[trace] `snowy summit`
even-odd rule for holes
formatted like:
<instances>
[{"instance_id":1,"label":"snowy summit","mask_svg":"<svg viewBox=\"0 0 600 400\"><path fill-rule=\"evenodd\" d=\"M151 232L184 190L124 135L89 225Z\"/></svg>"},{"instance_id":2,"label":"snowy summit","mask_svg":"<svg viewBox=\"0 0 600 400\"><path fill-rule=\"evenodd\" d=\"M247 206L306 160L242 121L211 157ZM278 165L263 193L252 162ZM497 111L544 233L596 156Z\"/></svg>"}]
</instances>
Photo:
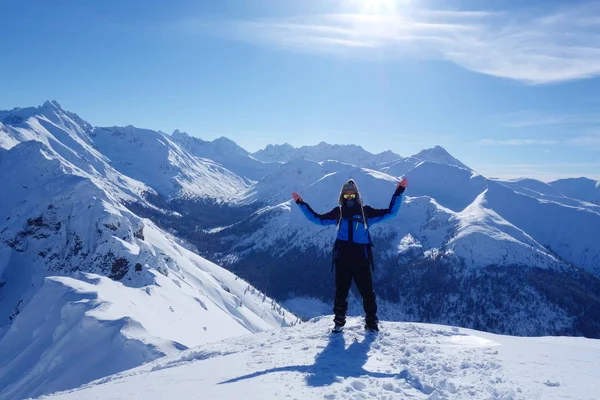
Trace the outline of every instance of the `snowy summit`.
<instances>
[{"instance_id":1,"label":"snowy summit","mask_svg":"<svg viewBox=\"0 0 600 400\"><path fill-rule=\"evenodd\" d=\"M531 179L503 181L484 177L438 146L405 158L390 151L373 154L356 145L271 146L252 154L225 137L210 142L176 130L173 134L134 127L95 127L52 100L40 106L0 111L0 400L46 397L71 399L256 398L506 399L597 398L600 326L600 183L583 177L546 183ZM309 223L290 197L296 191L320 214L337 208L341 187L353 178L360 187L360 197L371 207L385 209L403 177L409 180L398 218L369 227L375 268L372 274L382 331L376 337L365 333L360 319L362 303L354 290L349 293L348 324L342 334L330 336L333 290L331 255L335 229Z\"/></svg>"},{"instance_id":2,"label":"snowy summit","mask_svg":"<svg viewBox=\"0 0 600 400\"><path fill-rule=\"evenodd\" d=\"M598 369L600 365L600 343L596 340L577 338L517 338L446 326L411 323L384 323L384 330L378 334L366 333L358 319L350 319L348 328L341 334L327 334L331 318L319 318L295 327L261 333L202 346L90 384L76 390L48 397L53 400L76 400L141 398L147 400L176 399L214 399L227 400L250 399L373 399L390 400L397 399L498 400L567 399L590 400L598 398Z\"/></svg>"}]
</instances>

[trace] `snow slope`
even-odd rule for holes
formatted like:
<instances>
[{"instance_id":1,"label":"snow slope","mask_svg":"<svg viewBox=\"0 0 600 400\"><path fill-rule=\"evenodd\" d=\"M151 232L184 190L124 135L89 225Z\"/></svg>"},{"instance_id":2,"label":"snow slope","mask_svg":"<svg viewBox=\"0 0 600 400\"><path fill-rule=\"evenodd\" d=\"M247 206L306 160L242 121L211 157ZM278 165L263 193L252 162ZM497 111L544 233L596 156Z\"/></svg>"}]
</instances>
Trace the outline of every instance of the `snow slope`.
<instances>
[{"instance_id":1,"label":"snow slope","mask_svg":"<svg viewBox=\"0 0 600 400\"><path fill-rule=\"evenodd\" d=\"M432 162L420 162L406 174L410 183L407 202L412 198L436 199L433 204L444 211L444 217L434 223L445 228L443 234L434 234L423 228L433 212L427 208L403 208L398 218L372 228L373 237L392 235L399 254L414 253L416 246L422 250L416 254L451 254L459 257L470 266L505 265L523 264L543 268L565 266L564 262L556 258L544 245L556 248L562 257L599 274L595 269L600 250L593 239L596 233L600 235L600 225L587 223L600 217L584 208L567 207L519 195L494 182L463 168ZM357 182L365 203L378 208L387 208L397 179L385 173L331 161L318 163L306 160L296 160L285 164L248 189L242 196L244 201L254 200L268 205L249 218L218 233L227 237L227 231L248 232L232 242L234 253L243 248L242 254L247 254L252 248L264 250L270 246L282 250L279 241L288 242L293 246L297 246L300 251L308 247L329 251L332 234L330 230L307 223L299 211L288 199L291 192L297 190L316 212L324 213L336 206L340 186L352 177ZM505 210L513 221L507 220L499 210L509 209L515 201L525 201L532 209L527 213ZM569 242L563 233L557 230L567 231L571 238L577 237L575 249L583 254L562 248L557 244ZM533 212L539 215L538 229L528 223ZM563 218L573 218L573 228L565 228ZM408 240L414 245L410 249L405 247ZM564 216L557 220L557 212ZM243 225L255 227L245 229ZM530 230L536 234L531 237Z\"/></svg>"},{"instance_id":2,"label":"snow slope","mask_svg":"<svg viewBox=\"0 0 600 400\"><path fill-rule=\"evenodd\" d=\"M448 165L431 162L422 162L406 173L410 183L407 193L412 196L428 196L433 198L440 204L456 212L461 212L475 201L485 191L486 207L530 237L539 244L567 261L600 277L600 249L596 238L600 237L600 212L594 205L581 203L573 199L541 196L488 179L469 170ZM469 247L476 247L477 241L473 241ZM527 263L527 257L522 260L523 265ZM502 245L508 242L498 242ZM506 261L501 264L507 265Z\"/></svg>"},{"instance_id":3,"label":"snow slope","mask_svg":"<svg viewBox=\"0 0 600 400\"><path fill-rule=\"evenodd\" d=\"M585 196L578 198L574 196L568 196L564 194L555 187L550 184L533 179L523 178L507 181L496 180L496 181L518 193L533 197L546 202L554 202L569 206L581 208L585 208L591 211L600 212L600 205L592 203L588 200L584 200Z\"/></svg>"},{"instance_id":4,"label":"snow slope","mask_svg":"<svg viewBox=\"0 0 600 400\"><path fill-rule=\"evenodd\" d=\"M144 272L153 278L145 286L132 287L95 274L77 273L69 277L49 276L0 341L0 399L22 398L75 387L95 379L127 369L186 348L228 337L257 332L279 326L296 323L296 318L284 310L270 299L230 273L175 244L150 223L146 230L146 242L164 257L171 258L172 267L161 273L152 268L152 258L143 266ZM85 353L85 363L81 362L81 353Z\"/></svg>"},{"instance_id":5,"label":"snow slope","mask_svg":"<svg viewBox=\"0 0 600 400\"><path fill-rule=\"evenodd\" d=\"M141 194L154 191L141 182L120 174L110 166L110 161L94 147L90 134L93 128L75 114L63 110L56 101L47 101L41 107L19 108L9 111L0 111L0 119L2 123L0 127L0 146L9 149L24 141L37 141L44 144L50 156L60 161L64 168L76 175L85 176L92 180L97 184L103 185L107 191L125 201L143 201Z\"/></svg>"},{"instance_id":6,"label":"snow slope","mask_svg":"<svg viewBox=\"0 0 600 400\"><path fill-rule=\"evenodd\" d=\"M251 186L245 191L238 194L233 200L239 204L247 204L256 202L264 204L274 205L288 200L292 192L298 190L306 190L307 194L315 190L322 196L321 188L313 189L313 185L321 180L332 176L347 177L346 180L352 175L352 171L356 171L358 167L336 161L315 162L304 159L297 159L280 165L275 171L267 175ZM335 187L327 193L337 192L333 196L336 200L339 193L339 187Z\"/></svg>"},{"instance_id":7,"label":"snow slope","mask_svg":"<svg viewBox=\"0 0 600 400\"><path fill-rule=\"evenodd\" d=\"M489 180L479 174L463 168L459 168L451 165L427 161L422 161L403 175L409 179L410 189L410 195L415 196L429 196L436 199L438 203L457 212L461 211L475 200L478 195L482 193L489 184Z\"/></svg>"},{"instance_id":8,"label":"snow slope","mask_svg":"<svg viewBox=\"0 0 600 400\"><path fill-rule=\"evenodd\" d=\"M128 127L95 128L90 135L96 148L110 160L113 167L125 175L144 182L166 198L192 198L213 199L219 201L223 201L238 192L246 188L246 184L240 177L211 160L197 158L185 151L169 136L159 132L127 126Z\"/></svg>"},{"instance_id":9,"label":"snow slope","mask_svg":"<svg viewBox=\"0 0 600 400\"><path fill-rule=\"evenodd\" d=\"M399 176L407 176L411 182L398 218L372 228L376 265L375 280L382 317L398 320L435 321L521 335L600 335L600 269L600 213L597 205L536 181L502 182L487 180L438 147L404 159L390 152L373 155L356 146L268 147L261 155L274 162L259 161L227 139L184 145L184 133L171 135L135 128L94 128L53 101L40 107L0 111L0 298L0 399L33 396L68 388L197 345L236 335L296 323L294 317L248 283L187 249L191 247L136 213L142 208L152 209L156 222L171 222L168 231L191 236L202 253L225 265L274 297L296 305L309 296L317 299L309 307L329 306L333 281L329 269L334 230L309 224L289 197L296 190L319 213L335 208L341 185L351 177L357 180L365 203L380 209L387 207ZM209 232L199 228L192 214L212 216ZM147 202L162 196L174 202L156 202L163 210ZM359 303L351 298L351 313L361 312ZM207 200L200 214L195 200ZM221 227L217 218L230 218ZM84 353L88 364L78 362ZM185 204L175 209L177 199Z\"/></svg>"},{"instance_id":10,"label":"snow slope","mask_svg":"<svg viewBox=\"0 0 600 400\"><path fill-rule=\"evenodd\" d=\"M455 215L454 219L458 222L455 232L446 244L446 252L451 251L469 266L498 264L501 259L502 265L524 265L542 268L563 268L568 269L561 260L549 253L547 249L522 230L511 224L491 209L487 208L487 188L473 203Z\"/></svg>"},{"instance_id":11,"label":"snow slope","mask_svg":"<svg viewBox=\"0 0 600 400\"><path fill-rule=\"evenodd\" d=\"M229 170L248 180L256 181L277 168L281 164L278 162L266 162L260 161L255 158L249 153L234 142L224 137L219 138L212 141L205 141L199 138L193 137L186 133L175 130L172 135L172 140L176 142L194 156L205 159L209 159L222 165Z\"/></svg>"},{"instance_id":12,"label":"snow slope","mask_svg":"<svg viewBox=\"0 0 600 400\"><path fill-rule=\"evenodd\" d=\"M0 146L8 149L23 141L34 140L44 143L52 153L71 165L97 181L106 181L114 187L113 193L129 194L127 201L144 201L139 198L141 194L157 192L167 198L201 198L221 201L246 188L246 184L240 177L212 161L199 159L185 151L167 135L154 131L132 127L94 128L75 114L65 111L57 102L49 101L41 106L0 112Z\"/></svg>"},{"instance_id":13,"label":"snow slope","mask_svg":"<svg viewBox=\"0 0 600 400\"><path fill-rule=\"evenodd\" d=\"M378 335L365 333L358 319L350 319L344 334L329 335L330 317L314 319L299 326L247 336L199 347L175 356L161 359L136 369L100 380L77 390L46 397L55 400L74 400L143 398L147 400L171 398L175 399L281 399L285 398L308 399L482 399L507 400L564 399L591 400L597 398L600 363L600 341L581 338L554 337L518 338L441 325L383 322L383 329Z\"/></svg>"},{"instance_id":14,"label":"snow slope","mask_svg":"<svg viewBox=\"0 0 600 400\"><path fill-rule=\"evenodd\" d=\"M597 279L581 271L600 276L597 266L600 249L595 238L600 237L600 215L584 207L575 207L522 194L466 169L436 162L420 161L405 173L410 182L398 218L371 227L376 267L374 277L381 317L386 319L437 322L520 335L571 334L598 337L600 316L595 310L600 287ZM340 163L295 160L284 165L249 188L248 197L264 204L259 210L234 224L210 231L208 241L221 244L223 250L213 255L218 262L284 302L301 316L311 315L315 305L303 299L317 298L326 304L321 308L329 311L332 293L331 254L336 228L319 226L309 223L288 196L296 190L316 212L325 213L336 207L340 187L349 177L356 180L366 204L380 209L388 206L397 178L382 172ZM362 313L359 303L350 307L354 315Z\"/></svg>"},{"instance_id":15,"label":"snow slope","mask_svg":"<svg viewBox=\"0 0 600 400\"><path fill-rule=\"evenodd\" d=\"M148 220L143 220L128 210L120 201L127 196L108 180L76 167L41 141L29 140L18 144L3 153L0 162L0 184L7 195L0 196L0 342L0 399L10 399L41 395L50 391L68 389L179 350L217 339L294 323L296 319L267 297L236 276L188 250ZM86 367L78 367L83 353L87 359Z\"/></svg>"},{"instance_id":16,"label":"snow slope","mask_svg":"<svg viewBox=\"0 0 600 400\"><path fill-rule=\"evenodd\" d=\"M414 168L422 162L422 160L411 157L406 157L386 163L378 165L377 169L389 175L397 177L403 177L406 173Z\"/></svg>"},{"instance_id":17,"label":"snow slope","mask_svg":"<svg viewBox=\"0 0 600 400\"><path fill-rule=\"evenodd\" d=\"M598 181L581 177L583 178L575 178L563 179L552 182L548 184L557 189L562 193L567 196L578 199L598 205L600 205L600 181Z\"/></svg>"},{"instance_id":18,"label":"snow slope","mask_svg":"<svg viewBox=\"0 0 600 400\"><path fill-rule=\"evenodd\" d=\"M578 267L586 269L597 277L600 277L600 247L597 240L600 236L600 213L592 211L586 208L566 206L555 202L541 200L517 193L501 185L490 185L487 196L488 206L508 221L528 233L531 237L551 250L556 254Z\"/></svg>"}]
</instances>

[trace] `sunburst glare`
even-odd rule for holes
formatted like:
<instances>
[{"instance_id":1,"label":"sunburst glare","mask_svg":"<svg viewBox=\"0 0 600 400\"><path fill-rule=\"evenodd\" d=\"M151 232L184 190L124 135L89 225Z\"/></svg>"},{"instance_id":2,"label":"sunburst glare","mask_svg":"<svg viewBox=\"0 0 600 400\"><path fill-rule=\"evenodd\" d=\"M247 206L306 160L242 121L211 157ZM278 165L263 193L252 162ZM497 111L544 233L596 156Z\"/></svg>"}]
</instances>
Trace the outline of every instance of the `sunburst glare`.
<instances>
[{"instance_id":1,"label":"sunburst glare","mask_svg":"<svg viewBox=\"0 0 600 400\"><path fill-rule=\"evenodd\" d=\"M347 6L347 11L364 15L393 15L398 13L410 6L411 0L349 0L344 2Z\"/></svg>"}]
</instances>

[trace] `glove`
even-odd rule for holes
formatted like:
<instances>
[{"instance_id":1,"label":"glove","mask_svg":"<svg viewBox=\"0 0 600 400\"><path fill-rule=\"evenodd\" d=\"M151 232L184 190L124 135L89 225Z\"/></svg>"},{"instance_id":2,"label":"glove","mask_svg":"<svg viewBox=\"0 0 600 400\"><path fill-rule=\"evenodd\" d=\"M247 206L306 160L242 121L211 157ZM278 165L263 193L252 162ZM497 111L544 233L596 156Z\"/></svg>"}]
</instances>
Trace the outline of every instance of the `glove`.
<instances>
[{"instance_id":1,"label":"glove","mask_svg":"<svg viewBox=\"0 0 600 400\"><path fill-rule=\"evenodd\" d=\"M402 179L397 185L395 194L397 194L398 195L403 193L406 189L408 185L408 179L406 178Z\"/></svg>"},{"instance_id":2,"label":"glove","mask_svg":"<svg viewBox=\"0 0 600 400\"><path fill-rule=\"evenodd\" d=\"M301 196L295 192L293 192L292 195L293 200L297 203L295 204L299 204L303 202L303 200Z\"/></svg>"}]
</instances>

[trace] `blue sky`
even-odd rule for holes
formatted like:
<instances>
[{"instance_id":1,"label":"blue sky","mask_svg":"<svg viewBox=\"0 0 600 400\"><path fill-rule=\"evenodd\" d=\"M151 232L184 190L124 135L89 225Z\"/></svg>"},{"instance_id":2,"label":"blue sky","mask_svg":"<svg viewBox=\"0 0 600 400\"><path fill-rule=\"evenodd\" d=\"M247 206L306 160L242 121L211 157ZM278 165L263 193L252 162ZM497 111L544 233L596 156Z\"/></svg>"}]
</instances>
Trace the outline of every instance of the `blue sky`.
<instances>
[{"instance_id":1,"label":"blue sky","mask_svg":"<svg viewBox=\"0 0 600 400\"><path fill-rule=\"evenodd\" d=\"M57 0L1 3L3 22L0 26L0 109L38 105L51 98L96 126L131 125L170 132L177 128L208 140L225 135L253 152L269 143L315 144L321 141L358 144L373 152L389 149L406 156L439 143L466 164L489 176L507 177L528 176L548 180L566 176L600 177L600 1L507 1L325 0L187 1L124 1L81 2Z\"/></svg>"}]
</instances>

